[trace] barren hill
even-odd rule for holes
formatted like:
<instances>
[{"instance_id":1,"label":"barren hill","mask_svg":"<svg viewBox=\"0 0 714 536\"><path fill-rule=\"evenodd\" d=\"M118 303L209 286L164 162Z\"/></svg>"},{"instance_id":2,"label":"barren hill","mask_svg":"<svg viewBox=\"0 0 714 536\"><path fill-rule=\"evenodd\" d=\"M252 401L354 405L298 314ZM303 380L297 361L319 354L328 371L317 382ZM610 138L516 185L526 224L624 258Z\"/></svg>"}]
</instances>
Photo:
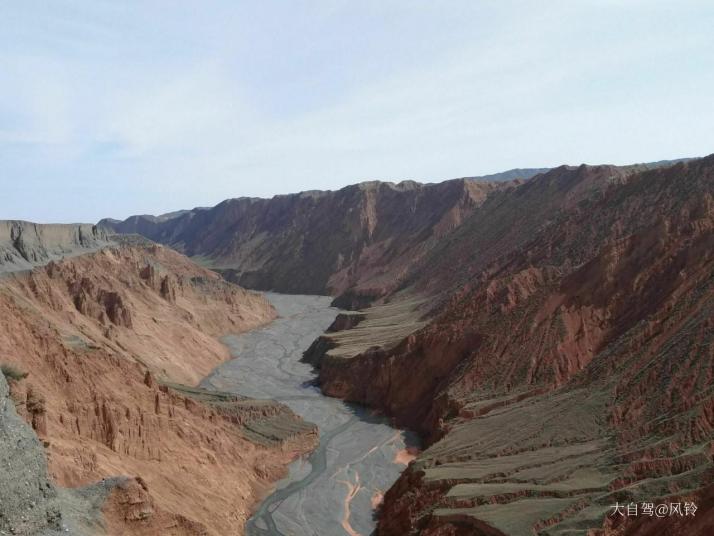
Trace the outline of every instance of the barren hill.
<instances>
[{"instance_id":1,"label":"barren hill","mask_svg":"<svg viewBox=\"0 0 714 536\"><path fill-rule=\"evenodd\" d=\"M379 296L397 287L410 262L419 257L456 226L492 192L509 187L512 182L480 182L464 178L436 184L369 182L347 187L335 192L307 192L264 199L242 198L228 200L210 209L199 209L168 218L136 216L121 222L103 220L98 226L120 233L138 233L158 242L169 245L209 266L222 272L227 279L251 288L293 293L345 294L342 305L350 305L350 295Z\"/></svg>"},{"instance_id":2,"label":"barren hill","mask_svg":"<svg viewBox=\"0 0 714 536\"><path fill-rule=\"evenodd\" d=\"M712 526L714 367L714 157L647 171L604 167L557 168L514 189L495 193L411 271L409 291L415 295L440 296L431 318L423 318L405 338L350 354L343 351L345 340L370 339L368 326L385 306L363 311L364 319L346 331L324 335L320 377L325 393L381 408L400 422L421 431L429 445L384 498L378 534L571 534L576 533L651 534L665 523L670 534L708 534ZM695 521L609 518L610 505L616 502L695 502L702 506ZM405 301L398 295L391 297L394 304Z\"/></svg>"},{"instance_id":3,"label":"barren hill","mask_svg":"<svg viewBox=\"0 0 714 536\"><path fill-rule=\"evenodd\" d=\"M42 497L22 499L24 479L0 478L4 492L16 498L12 508L3 506L0 528L16 534L36 534L69 526L76 534L161 534L194 535L235 533L267 486L281 476L287 463L296 455L311 449L316 441L316 430L281 404L189 388L229 355L216 336L247 330L272 320L276 312L263 297L231 284L166 247L127 239L125 244L113 243L93 252L51 261L43 266L6 274L0 281L0 357L17 413L29 423L45 447L30 438L33 478L49 484ZM31 226L43 240L33 246L38 251L67 252L66 243L52 243L52 229ZM261 439L254 431L258 422L272 433ZM11 463L22 463L22 458L9 452ZM53 514L38 518L39 507ZM0 391L0 405L11 404Z\"/></svg>"}]
</instances>

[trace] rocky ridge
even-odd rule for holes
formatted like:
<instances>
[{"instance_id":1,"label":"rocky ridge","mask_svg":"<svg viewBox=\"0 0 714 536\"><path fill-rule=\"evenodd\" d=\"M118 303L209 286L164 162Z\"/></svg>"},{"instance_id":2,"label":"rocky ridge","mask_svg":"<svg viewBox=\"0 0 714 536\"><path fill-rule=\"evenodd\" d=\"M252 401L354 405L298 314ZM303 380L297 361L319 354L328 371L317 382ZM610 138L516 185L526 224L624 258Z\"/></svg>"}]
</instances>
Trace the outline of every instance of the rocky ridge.
<instances>
[{"instance_id":1,"label":"rocky ridge","mask_svg":"<svg viewBox=\"0 0 714 536\"><path fill-rule=\"evenodd\" d=\"M31 451L24 451L38 467L37 477L51 482L46 503L51 507L53 489L59 494L59 523L77 522L89 534L173 534L182 535L234 533L248 517L251 507L294 457L313 448L318 439L314 427L300 420L286 406L268 401L256 401L189 388L229 355L216 336L247 330L271 320L276 313L263 297L235 286L163 246L115 244L90 253L52 261L44 266L7 274L0 282L0 362L28 375L11 380L10 391L16 410L40 438ZM15 534L35 534L34 529L11 518L19 509L2 509ZM5 489L15 494L18 482L12 480ZM43 476L44 452L47 457L48 477ZM48 531L58 525L45 516ZM11 453L13 464L22 460Z\"/></svg>"},{"instance_id":2,"label":"rocky ridge","mask_svg":"<svg viewBox=\"0 0 714 536\"><path fill-rule=\"evenodd\" d=\"M107 232L96 226L85 224L53 224L45 225L22 221L15 221L5 220L0 222L0 274L22 270L28 270L34 267L43 265L51 261L97 250L109 244Z\"/></svg>"},{"instance_id":3,"label":"rocky ridge","mask_svg":"<svg viewBox=\"0 0 714 536\"><path fill-rule=\"evenodd\" d=\"M512 190L496 192L430 253L414 265L405 291L429 296L433 319L404 338L351 354L340 350L340 338L326 332L321 342L320 375L323 392L382 409L402 424L420 430L429 445L384 498L378 533L386 535L425 534L563 534L575 532L644 534L657 524L608 519L608 506L616 501L707 501L713 484L712 353L714 246L714 156L659 169L642 171L604 166L555 169ZM709 508L694 522L673 524L681 534L706 534L714 513ZM369 323L370 309L366 317L352 332Z\"/></svg>"},{"instance_id":4,"label":"rocky ridge","mask_svg":"<svg viewBox=\"0 0 714 536\"><path fill-rule=\"evenodd\" d=\"M398 287L400 279L414 259L423 255L448 232L459 225L491 192L510 187L514 182L487 182L459 179L436 184L368 182L346 187L338 191L314 192L276 196L271 199L240 198L228 200L210 209L198 209L168 219L140 216L131 217L123 222L102 220L99 227L118 233L138 233L158 242L169 245L222 273L227 279L249 288L291 293L330 294L337 296L336 304L342 307L361 305Z\"/></svg>"}]
</instances>

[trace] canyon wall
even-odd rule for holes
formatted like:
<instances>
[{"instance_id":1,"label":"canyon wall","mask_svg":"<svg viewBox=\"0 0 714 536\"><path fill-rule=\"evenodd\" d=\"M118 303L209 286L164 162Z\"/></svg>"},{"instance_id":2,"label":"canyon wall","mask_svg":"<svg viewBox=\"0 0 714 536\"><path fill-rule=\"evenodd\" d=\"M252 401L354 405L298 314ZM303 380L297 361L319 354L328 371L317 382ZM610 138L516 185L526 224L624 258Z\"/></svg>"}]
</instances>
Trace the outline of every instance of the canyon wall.
<instances>
[{"instance_id":1,"label":"canyon wall","mask_svg":"<svg viewBox=\"0 0 714 536\"><path fill-rule=\"evenodd\" d=\"M276 196L271 199L240 198L228 200L210 209L198 209L166 218L135 216L123 222L104 220L98 225L118 233L139 233L151 239L171 246L221 272L226 278L249 288L292 293L328 294L340 297L337 304L349 307L362 305L397 288L412 262L423 255L446 234L460 224L491 192L512 186L513 182L489 182L460 179L436 184L368 182L346 187L338 191L316 192Z\"/></svg>"},{"instance_id":2,"label":"canyon wall","mask_svg":"<svg viewBox=\"0 0 714 536\"><path fill-rule=\"evenodd\" d=\"M121 221L107 218L99 222L98 227L114 233L135 233L169 246L222 273L225 278L248 288L289 293L326 294L335 296L335 305L353 309L366 306L410 284L417 266L429 266L447 242L455 243L471 233L453 234L474 211L484 213L484 221L495 217L504 233L511 225L510 217L529 217L498 210L497 204L512 197L497 197L487 212L476 210L494 194L511 190L550 170L546 168L530 168L427 184L409 181L399 183L372 181L348 186L336 191L313 191L275 196L271 199L245 198L229 199L213 207L179 211L160 216L140 215ZM559 204L548 199L548 194L559 194L556 184L528 207L543 214ZM615 174L625 174L668 165L666 161L622 167L601 166ZM460 266L451 266L455 274L460 272ZM559 171L578 169L562 166Z\"/></svg>"},{"instance_id":3,"label":"canyon wall","mask_svg":"<svg viewBox=\"0 0 714 536\"><path fill-rule=\"evenodd\" d=\"M707 534L714 521L710 502L714 477L713 349L714 323L714 156L646 172L605 166L554 169L513 190L496 192L443 241L412 267L407 291L431 297L433 319L401 340L352 354L340 350L340 338L327 332L321 341L320 378L324 393L382 409L402 424L422 432L427 447L384 498L378 532L382 535L430 534L561 534L590 530L592 534L649 534L666 523L672 534ZM701 506L696 519L661 522L608 517L609 505L616 503L696 502ZM367 309L365 320L348 331L358 332L374 313Z\"/></svg>"},{"instance_id":4,"label":"canyon wall","mask_svg":"<svg viewBox=\"0 0 714 536\"><path fill-rule=\"evenodd\" d=\"M229 355L217 336L249 330L275 318L274 308L261 296L231 284L170 249L136 239L125 239L125 243L105 247L91 253L64 258L30 270L6 274L0 281L0 361L10 380L10 392L18 411L39 437L47 458L49 478L65 495L75 489L80 497L91 497L95 525L88 534L238 534L252 507L293 458L317 445L317 430L294 415L286 406L268 401L257 401L191 387ZM33 534L15 523L17 534ZM271 430L263 436L254 430Z\"/></svg>"}]
</instances>

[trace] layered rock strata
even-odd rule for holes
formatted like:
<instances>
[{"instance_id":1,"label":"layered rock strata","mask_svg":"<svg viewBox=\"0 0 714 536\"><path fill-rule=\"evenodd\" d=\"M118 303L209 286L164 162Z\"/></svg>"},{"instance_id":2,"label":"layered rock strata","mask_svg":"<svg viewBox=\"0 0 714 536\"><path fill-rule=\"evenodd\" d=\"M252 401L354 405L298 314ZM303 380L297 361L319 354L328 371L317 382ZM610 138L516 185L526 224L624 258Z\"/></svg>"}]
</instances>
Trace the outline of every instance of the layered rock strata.
<instances>
[{"instance_id":1,"label":"layered rock strata","mask_svg":"<svg viewBox=\"0 0 714 536\"><path fill-rule=\"evenodd\" d=\"M252 329L275 318L275 311L263 297L229 283L169 249L154 245L114 245L91 253L55 261L29 271L7 274L0 282L0 363L28 375L11 380L10 390L18 413L32 426L45 447L34 448L33 463L42 465L42 450L46 455L50 481L63 488L88 490L76 510L91 502L98 524L90 534L239 534L254 504L283 473L288 462L317 445L317 431L281 404L202 392L185 386L195 384L229 355L216 336ZM18 534L33 534L12 520Z\"/></svg>"},{"instance_id":2,"label":"layered rock strata","mask_svg":"<svg viewBox=\"0 0 714 536\"><path fill-rule=\"evenodd\" d=\"M397 287L412 261L423 255L448 232L459 225L491 192L509 187L513 182L488 182L460 179L436 184L423 184L407 181L396 184L375 181L349 186L337 191L316 191L276 196L271 199L242 198L227 200L210 209L197 209L166 219L138 215L123 222L104 220L98 224L103 228L120 233L139 233L151 239L171 246L221 272L226 279L250 288L300 294L331 294L337 296L336 305L343 308L361 307Z\"/></svg>"},{"instance_id":3,"label":"layered rock strata","mask_svg":"<svg viewBox=\"0 0 714 536\"><path fill-rule=\"evenodd\" d=\"M714 480L712 390L714 315L714 157L643 172L610 167L557 168L511 191L495 193L449 236L414 268L406 294L431 297L427 324L398 341L346 353L333 333L323 336L335 344L322 355L320 375L323 392L382 409L402 424L420 431L429 445L385 496L378 531L379 535L435 534L569 534L591 530L591 534L647 534L666 524L672 534L707 534L714 513L708 505ZM609 505L624 502L697 502L701 507L695 520L656 521L611 519Z\"/></svg>"}]
</instances>

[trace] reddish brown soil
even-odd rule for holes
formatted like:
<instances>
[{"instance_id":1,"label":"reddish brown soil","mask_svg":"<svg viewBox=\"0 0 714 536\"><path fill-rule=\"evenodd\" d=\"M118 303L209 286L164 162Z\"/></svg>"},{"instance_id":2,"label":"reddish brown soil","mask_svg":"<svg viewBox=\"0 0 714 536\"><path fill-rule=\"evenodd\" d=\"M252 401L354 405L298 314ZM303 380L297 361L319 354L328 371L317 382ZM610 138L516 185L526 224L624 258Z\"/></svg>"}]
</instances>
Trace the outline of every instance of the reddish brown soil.
<instances>
[{"instance_id":1,"label":"reddish brown soil","mask_svg":"<svg viewBox=\"0 0 714 536\"><path fill-rule=\"evenodd\" d=\"M169 220L137 216L122 222L104 220L99 224L120 233L139 233L153 240L176 247L188 255L201 257L223 272L226 278L247 287L281 292L335 295L341 307L357 307L397 288L412 262L423 255L448 233L460 224L491 192L509 187L513 183L487 182L458 179L435 184L367 182L346 187L338 191L316 192L277 196L271 199L240 198L225 201L213 208L197 210Z\"/></svg>"},{"instance_id":2,"label":"reddish brown soil","mask_svg":"<svg viewBox=\"0 0 714 536\"><path fill-rule=\"evenodd\" d=\"M0 362L12 364L30 375L11 387L20 412L46 443L50 472L59 485L73 488L115 475L139 477L114 491L104 510L110 534L239 534L252 506L295 455L309 450L317 441L312 430L269 444L256 444L244 438L241 425L245 420L267 418L297 419L283 406L239 403L222 410L161 384L165 381L193 384L229 355L215 336L249 329L274 319L275 311L263 297L227 283L165 247L117 247L47 265L24 274L5 276L0 282Z\"/></svg>"},{"instance_id":3,"label":"reddish brown soil","mask_svg":"<svg viewBox=\"0 0 714 536\"><path fill-rule=\"evenodd\" d=\"M609 462L598 469L614 476L599 495L583 492L580 503L534 519L531 529L556 532L571 520L587 514L594 530L602 524L588 507L608 495L651 500L685 492L704 498L712 481L712 437L714 433L714 313L714 156L668 168L641 172L605 166L556 169L517 188L495 193L443 242L415 264L408 279L412 291L433 296L435 320L391 349L372 349L351 359L325 357L321 364L321 382L326 393L384 409L400 423L421 431L431 446L384 497L378 534L500 534L494 524L479 522L478 513L433 514L435 508L464 508L477 502L455 504L444 495L457 483L449 480L423 481L423 470L442 464L468 464L487 455L478 442L497 417L512 408L534 407L566 396L559 413L565 420L587 404L580 393L597 393L607 403L593 406L600 412L581 439L569 439L556 420L542 421L540 428L518 446L505 429L490 447L493 456L606 437ZM707 534L704 522L689 524L669 522L668 534ZM645 521L624 532L648 534ZM512 502L516 496L494 496L493 501Z\"/></svg>"}]
</instances>

